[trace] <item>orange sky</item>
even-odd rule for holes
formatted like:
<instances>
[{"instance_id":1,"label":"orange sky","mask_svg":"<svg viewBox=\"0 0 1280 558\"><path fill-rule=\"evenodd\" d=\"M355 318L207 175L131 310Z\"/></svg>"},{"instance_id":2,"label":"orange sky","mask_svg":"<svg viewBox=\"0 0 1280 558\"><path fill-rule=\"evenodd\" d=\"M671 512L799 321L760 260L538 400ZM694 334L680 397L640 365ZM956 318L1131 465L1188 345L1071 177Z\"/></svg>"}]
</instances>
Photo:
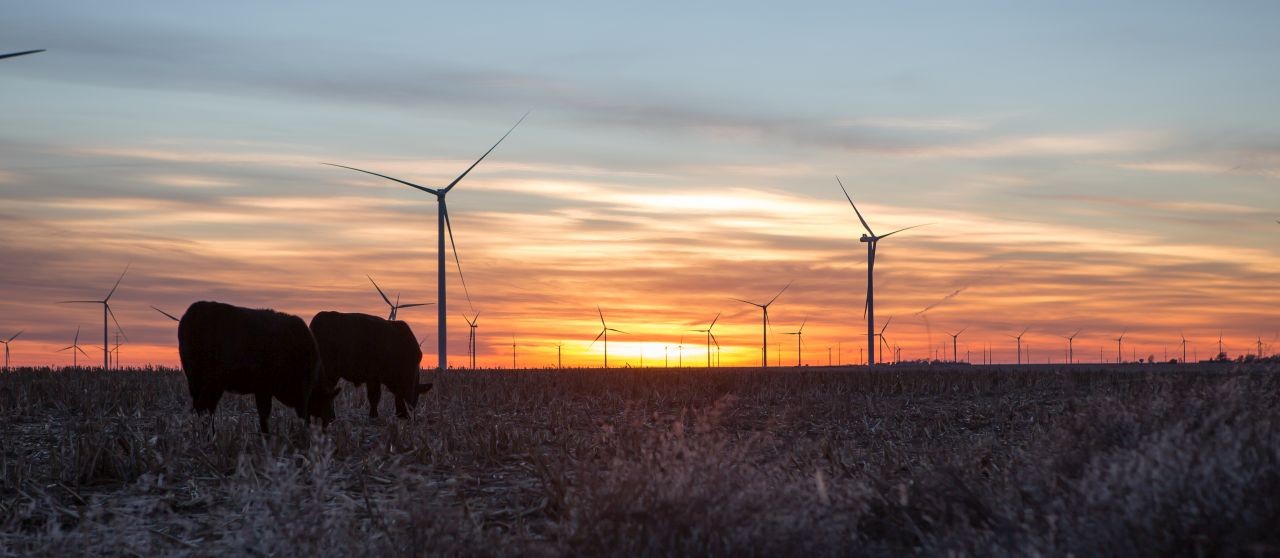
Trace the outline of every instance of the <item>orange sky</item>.
<instances>
[{"instance_id":1,"label":"orange sky","mask_svg":"<svg viewBox=\"0 0 1280 558\"><path fill-rule=\"evenodd\" d=\"M338 4L298 10L234 2L213 6L127 2L71 10L35 2L12 7L0 23L0 53L47 47L47 52L0 62L0 339L25 329L10 351L15 365L65 364L76 327L87 350L102 340L99 309L55 301L102 297L128 262L133 265L112 301L128 339L124 364L176 364L175 325L148 307L179 314L193 301L207 299L310 316L322 310L386 312L366 274L407 302L435 302L435 202L420 191L319 163L331 162L375 170L431 186L445 185L528 110L529 118L448 197L470 301L450 268L450 363L464 362L467 329L460 312L480 311L480 365L509 367L514 334L521 366L550 366L562 341L565 365L599 366L597 304L622 335L610 337L610 364L655 365L683 342L686 364L706 363L701 329L717 314L723 365L759 364L760 310L729 299L764 300L794 281L770 311L783 364L796 362L793 332L806 317L804 363L825 364L829 345L854 364L864 344L865 251L856 219L834 182L838 173L877 232L933 222L883 241L877 260L877 318L907 359L933 357L953 330L976 361L989 344L998 363L1016 360L1013 335L1025 328L1032 361L1061 361L1071 331L1080 360L1114 359L1116 335L1127 329L1125 356L1177 356L1181 333L1191 341L1189 356L1210 357L1220 332L1231 355L1280 342L1275 310L1280 297L1280 122L1274 109L1277 76L1266 71L1280 45L1269 18L1210 6L1057 8L1031 4L988 10L940 7L932 20L896 4L840 5L817 10L740 8L731 19L708 5L689 6L687 16L604 5L551 18L542 7L515 5L499 20L475 5L405 6L398 18ZM426 341L425 366L435 364L435 310L415 307L401 314ZM480 26L420 27L423 21L486 21Z\"/></svg>"}]
</instances>

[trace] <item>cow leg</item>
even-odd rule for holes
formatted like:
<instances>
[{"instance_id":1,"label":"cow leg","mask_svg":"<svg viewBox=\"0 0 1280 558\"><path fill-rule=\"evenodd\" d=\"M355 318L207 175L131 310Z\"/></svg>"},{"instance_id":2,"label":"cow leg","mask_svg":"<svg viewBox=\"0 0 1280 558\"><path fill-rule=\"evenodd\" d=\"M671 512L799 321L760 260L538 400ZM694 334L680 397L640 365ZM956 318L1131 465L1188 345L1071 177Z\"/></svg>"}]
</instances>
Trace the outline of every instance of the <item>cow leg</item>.
<instances>
[{"instance_id":1,"label":"cow leg","mask_svg":"<svg viewBox=\"0 0 1280 558\"><path fill-rule=\"evenodd\" d=\"M255 394L256 401L259 418L261 434L269 434L268 421L270 415L272 403L272 396L268 393L259 392Z\"/></svg>"},{"instance_id":2,"label":"cow leg","mask_svg":"<svg viewBox=\"0 0 1280 558\"><path fill-rule=\"evenodd\" d=\"M397 418L404 419L409 417L407 405L404 399L399 396L394 396L395 405Z\"/></svg>"},{"instance_id":3,"label":"cow leg","mask_svg":"<svg viewBox=\"0 0 1280 558\"><path fill-rule=\"evenodd\" d=\"M379 383L370 381L366 384L368 401L370 405L370 418L378 418L378 407L381 395L381 386Z\"/></svg>"}]
</instances>

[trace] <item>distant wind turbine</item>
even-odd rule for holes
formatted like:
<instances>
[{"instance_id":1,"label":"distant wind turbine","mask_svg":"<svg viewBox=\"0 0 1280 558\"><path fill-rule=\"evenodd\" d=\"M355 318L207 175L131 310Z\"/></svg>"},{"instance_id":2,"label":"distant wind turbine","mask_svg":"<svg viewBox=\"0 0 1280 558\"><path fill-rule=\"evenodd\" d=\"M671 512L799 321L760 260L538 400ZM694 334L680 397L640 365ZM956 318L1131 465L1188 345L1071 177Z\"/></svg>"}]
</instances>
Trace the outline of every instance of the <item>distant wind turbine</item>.
<instances>
[{"instance_id":1,"label":"distant wind turbine","mask_svg":"<svg viewBox=\"0 0 1280 558\"><path fill-rule=\"evenodd\" d=\"M908 227L878 236L874 233L858 210L838 176L837 181L842 191L853 208L866 233L860 236L860 242L868 244L867 291L864 313L867 320L868 344L868 363L875 363L874 300L874 268L877 244L881 240L899 232L927 225L925 224Z\"/></svg>"},{"instance_id":2,"label":"distant wind turbine","mask_svg":"<svg viewBox=\"0 0 1280 558\"><path fill-rule=\"evenodd\" d=\"M460 175L444 188L430 188L381 174L348 166L326 163L326 165L343 168L387 179L411 187L436 197L438 205L437 225L438 231L437 245L438 319L438 369L447 371L447 312L445 250L444 240L447 233L465 293L466 290L465 280L462 276L460 262L456 250L446 204L446 196L463 178L492 152L526 117L526 113L487 151Z\"/></svg>"},{"instance_id":3,"label":"distant wind turbine","mask_svg":"<svg viewBox=\"0 0 1280 558\"><path fill-rule=\"evenodd\" d=\"M1080 330L1076 330L1074 333L1068 336L1060 336L1068 341L1068 364L1074 364L1073 349L1073 340L1080 332Z\"/></svg>"},{"instance_id":4,"label":"distant wind turbine","mask_svg":"<svg viewBox=\"0 0 1280 558\"><path fill-rule=\"evenodd\" d=\"M478 311L473 318L468 318L464 312L463 316L469 326L468 351L470 368L474 370L476 366L477 338L478 316Z\"/></svg>"},{"instance_id":5,"label":"distant wind turbine","mask_svg":"<svg viewBox=\"0 0 1280 558\"><path fill-rule=\"evenodd\" d=\"M557 352L557 369L563 369L562 361L561 356L561 350L564 342L560 342L556 344Z\"/></svg>"},{"instance_id":6,"label":"distant wind turbine","mask_svg":"<svg viewBox=\"0 0 1280 558\"><path fill-rule=\"evenodd\" d=\"M31 50L19 52L4 54L0 54L0 59L10 58L20 56L38 53L45 52L45 49L34 49L36 50Z\"/></svg>"},{"instance_id":7,"label":"distant wind turbine","mask_svg":"<svg viewBox=\"0 0 1280 558\"><path fill-rule=\"evenodd\" d=\"M718 348L718 342L713 335L712 330L721 314L720 312L717 315L706 329L698 330L691 330L692 332L706 333L707 363L707 367L711 368L711 347L714 342ZM682 350L682 346L683 336L681 339L681 352ZM682 362L682 352L680 359Z\"/></svg>"},{"instance_id":8,"label":"distant wind turbine","mask_svg":"<svg viewBox=\"0 0 1280 558\"><path fill-rule=\"evenodd\" d=\"M957 342L958 336L968 329L966 327L953 334L947 334L953 337L953 362L959 362L957 350Z\"/></svg>"},{"instance_id":9,"label":"distant wind turbine","mask_svg":"<svg viewBox=\"0 0 1280 558\"><path fill-rule=\"evenodd\" d=\"M381 297L390 309L389 315L387 319L393 321L397 319L398 311L400 309L424 306L435 304L433 303L421 303L401 304L399 300L399 293L394 304L381 289L371 276L367 276Z\"/></svg>"},{"instance_id":10,"label":"distant wind turbine","mask_svg":"<svg viewBox=\"0 0 1280 558\"><path fill-rule=\"evenodd\" d=\"M608 369L608 332L612 331L617 333L626 334L629 333L613 328L609 328L604 320L602 311L598 305L598 312L602 326L602 330L591 344L592 346L603 337L604 343L604 367Z\"/></svg>"},{"instance_id":11,"label":"distant wind turbine","mask_svg":"<svg viewBox=\"0 0 1280 558\"><path fill-rule=\"evenodd\" d=\"M885 322L879 333L874 335L879 337L881 345L886 348L890 348L890 345L885 337L884 333L891 322L892 316ZM882 363L884 355L882 350L880 355L881 359Z\"/></svg>"},{"instance_id":12,"label":"distant wind turbine","mask_svg":"<svg viewBox=\"0 0 1280 558\"><path fill-rule=\"evenodd\" d=\"M1182 358L1181 363L1185 364L1187 361L1186 354L1187 340L1185 336L1185 332L1180 332L1182 349Z\"/></svg>"},{"instance_id":13,"label":"distant wind turbine","mask_svg":"<svg viewBox=\"0 0 1280 558\"><path fill-rule=\"evenodd\" d=\"M88 358L89 355L83 351L78 344L78 338L80 331L80 327L77 327L75 336L73 340L73 344L58 351L59 352L70 350L72 351L73 359L73 367L78 367L78 353L83 354Z\"/></svg>"},{"instance_id":14,"label":"distant wind turbine","mask_svg":"<svg viewBox=\"0 0 1280 558\"><path fill-rule=\"evenodd\" d=\"M1006 334L1006 336L1017 339L1017 345L1018 349L1017 356L1017 362L1020 366L1022 362L1022 338L1029 329L1028 325L1022 332L1015 336L1013 335Z\"/></svg>"},{"instance_id":15,"label":"distant wind turbine","mask_svg":"<svg viewBox=\"0 0 1280 558\"><path fill-rule=\"evenodd\" d=\"M4 344L5 347L4 354L5 361L4 368L6 372L9 370L10 344L26 330L21 330L6 340L0 340L0 344Z\"/></svg>"},{"instance_id":16,"label":"distant wind turbine","mask_svg":"<svg viewBox=\"0 0 1280 558\"><path fill-rule=\"evenodd\" d=\"M793 283L790 282L785 286L771 299L767 303L761 304L741 299L733 298L730 299L752 305L761 308L763 313L762 322L763 341L762 342L762 367L766 369L768 365L767 354L768 332L769 321L768 314L768 308Z\"/></svg>"},{"instance_id":17,"label":"distant wind turbine","mask_svg":"<svg viewBox=\"0 0 1280 558\"><path fill-rule=\"evenodd\" d=\"M103 352L104 362L103 371L108 370L110 366L110 348L109 350L110 339L108 333L108 315L115 322L117 329L124 333L109 305L109 301L127 272L131 264L128 264L113 287L104 299L100 300L82 300L62 301L58 303L74 303L101 304L103 307ZM127 341L127 334L125 338Z\"/></svg>"},{"instance_id":18,"label":"distant wind turbine","mask_svg":"<svg viewBox=\"0 0 1280 558\"><path fill-rule=\"evenodd\" d=\"M1127 328L1125 328L1120 335L1116 340L1117 344L1117 364L1123 363L1122 352L1121 348L1122 346L1122 342L1124 337L1127 332Z\"/></svg>"},{"instance_id":19,"label":"distant wind turbine","mask_svg":"<svg viewBox=\"0 0 1280 558\"><path fill-rule=\"evenodd\" d=\"M802 338L804 325L808 322L806 317L796 332L784 332L784 334L793 335L797 336L797 367L802 366ZM829 351L830 354L830 347L828 347Z\"/></svg>"}]
</instances>

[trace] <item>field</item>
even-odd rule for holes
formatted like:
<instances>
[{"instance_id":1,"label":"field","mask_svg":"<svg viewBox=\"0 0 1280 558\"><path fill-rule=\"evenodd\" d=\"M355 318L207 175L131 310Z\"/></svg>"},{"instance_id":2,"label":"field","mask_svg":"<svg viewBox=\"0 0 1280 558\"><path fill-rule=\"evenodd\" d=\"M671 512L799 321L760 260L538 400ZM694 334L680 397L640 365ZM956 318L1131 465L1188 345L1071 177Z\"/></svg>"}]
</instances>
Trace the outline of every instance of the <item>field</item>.
<instances>
[{"instance_id":1,"label":"field","mask_svg":"<svg viewBox=\"0 0 1280 558\"><path fill-rule=\"evenodd\" d=\"M119 372L20 370L0 377L0 555L617 555L1223 555L1280 554L1280 370L1274 365L1175 366L866 369L486 371L423 374L435 386L411 420L368 419L363 390L346 386L339 398L338 420L325 431L309 429L277 403L270 437L259 436L251 397L227 395L213 420L193 416L182 373L170 370ZM393 415L387 396L381 414Z\"/></svg>"}]
</instances>

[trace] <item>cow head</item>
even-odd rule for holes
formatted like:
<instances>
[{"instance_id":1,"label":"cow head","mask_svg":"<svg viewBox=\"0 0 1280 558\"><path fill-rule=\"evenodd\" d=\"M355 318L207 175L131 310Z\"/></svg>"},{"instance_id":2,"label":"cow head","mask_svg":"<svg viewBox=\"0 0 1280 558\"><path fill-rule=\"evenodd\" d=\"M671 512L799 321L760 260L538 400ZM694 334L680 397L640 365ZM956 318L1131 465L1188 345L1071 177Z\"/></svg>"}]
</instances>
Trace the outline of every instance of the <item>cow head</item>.
<instances>
[{"instance_id":1,"label":"cow head","mask_svg":"<svg viewBox=\"0 0 1280 558\"><path fill-rule=\"evenodd\" d=\"M428 392L432 388L433 384L429 383L418 383L405 397L407 405L411 408L415 408L417 404L420 395Z\"/></svg>"},{"instance_id":2,"label":"cow head","mask_svg":"<svg viewBox=\"0 0 1280 558\"><path fill-rule=\"evenodd\" d=\"M319 418L324 426L326 426L333 421L336 415L334 407L334 399L341 389L339 387L329 388L317 385L314 388L308 402L308 409L307 413L309 418Z\"/></svg>"}]
</instances>

